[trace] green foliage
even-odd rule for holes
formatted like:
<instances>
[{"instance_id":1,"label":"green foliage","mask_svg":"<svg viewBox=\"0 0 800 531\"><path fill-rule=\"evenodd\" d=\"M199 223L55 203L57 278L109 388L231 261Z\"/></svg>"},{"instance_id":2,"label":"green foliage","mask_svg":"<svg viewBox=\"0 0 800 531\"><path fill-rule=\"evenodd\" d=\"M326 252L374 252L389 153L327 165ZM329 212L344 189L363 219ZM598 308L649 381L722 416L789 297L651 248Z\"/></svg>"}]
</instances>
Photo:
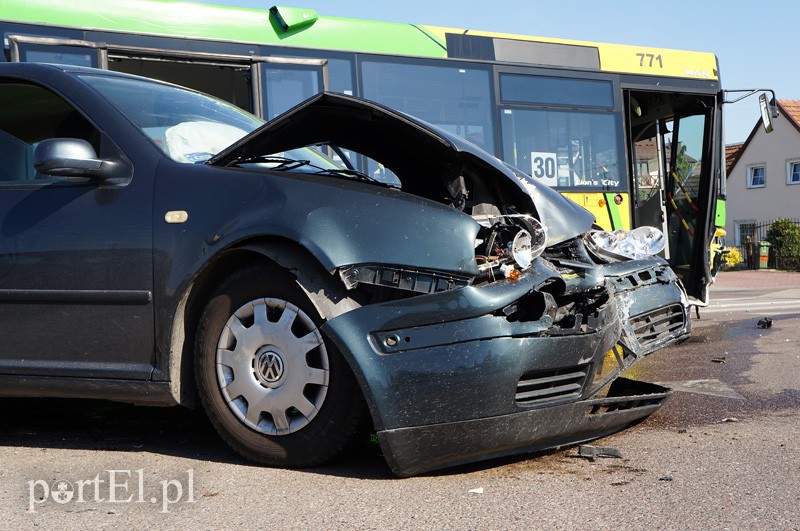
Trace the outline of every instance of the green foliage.
<instances>
[{"instance_id":1,"label":"green foliage","mask_svg":"<svg viewBox=\"0 0 800 531\"><path fill-rule=\"evenodd\" d=\"M767 232L766 240L771 244L770 252L776 259L781 260L800 257L800 223L784 218L778 218L772 223Z\"/></svg>"}]
</instances>

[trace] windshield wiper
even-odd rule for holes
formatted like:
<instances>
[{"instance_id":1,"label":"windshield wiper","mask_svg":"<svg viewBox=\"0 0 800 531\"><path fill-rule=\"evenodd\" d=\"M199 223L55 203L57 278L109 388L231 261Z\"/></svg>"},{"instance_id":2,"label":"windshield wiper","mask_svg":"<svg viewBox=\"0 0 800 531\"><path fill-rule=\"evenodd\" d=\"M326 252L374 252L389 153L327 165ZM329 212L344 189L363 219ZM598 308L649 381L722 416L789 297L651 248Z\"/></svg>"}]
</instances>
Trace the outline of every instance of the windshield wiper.
<instances>
[{"instance_id":1,"label":"windshield wiper","mask_svg":"<svg viewBox=\"0 0 800 531\"><path fill-rule=\"evenodd\" d=\"M252 163L275 163L276 165L268 168L269 170L284 171L295 169L303 166L310 165L310 160L298 160L285 157L266 155L259 155L235 160L235 164Z\"/></svg>"},{"instance_id":2,"label":"windshield wiper","mask_svg":"<svg viewBox=\"0 0 800 531\"><path fill-rule=\"evenodd\" d=\"M387 187L391 187L391 185L387 183L374 178L357 170L349 169L325 168L315 172L316 174L340 176L350 177L358 180L372 183L382 185Z\"/></svg>"}]
</instances>

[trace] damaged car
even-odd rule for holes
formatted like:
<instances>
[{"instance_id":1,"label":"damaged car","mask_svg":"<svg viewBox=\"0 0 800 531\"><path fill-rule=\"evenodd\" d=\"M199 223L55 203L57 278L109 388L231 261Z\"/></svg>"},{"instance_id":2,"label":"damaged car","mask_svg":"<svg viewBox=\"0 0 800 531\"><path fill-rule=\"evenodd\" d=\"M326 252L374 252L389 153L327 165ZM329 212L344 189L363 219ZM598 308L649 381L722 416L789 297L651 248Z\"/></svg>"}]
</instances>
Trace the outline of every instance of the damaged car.
<instances>
[{"instance_id":1,"label":"damaged car","mask_svg":"<svg viewBox=\"0 0 800 531\"><path fill-rule=\"evenodd\" d=\"M604 436L646 418L669 397L670 389L622 377L621 373L648 354L688 337L689 319L683 286L662 258L663 237L656 228L610 233L595 228L591 214L467 141L421 121L372 102L340 94L320 93L266 124L227 103L190 90L139 77L84 68L30 64L2 64L0 70L0 228L0 315L7 332L0 350L1 395L99 398L145 404L202 406L222 438L238 453L259 464L296 467L319 465L347 452L374 430L389 466L401 477L494 457L556 448ZM368 157L392 172L386 182L357 171L349 158Z\"/></svg>"}]
</instances>

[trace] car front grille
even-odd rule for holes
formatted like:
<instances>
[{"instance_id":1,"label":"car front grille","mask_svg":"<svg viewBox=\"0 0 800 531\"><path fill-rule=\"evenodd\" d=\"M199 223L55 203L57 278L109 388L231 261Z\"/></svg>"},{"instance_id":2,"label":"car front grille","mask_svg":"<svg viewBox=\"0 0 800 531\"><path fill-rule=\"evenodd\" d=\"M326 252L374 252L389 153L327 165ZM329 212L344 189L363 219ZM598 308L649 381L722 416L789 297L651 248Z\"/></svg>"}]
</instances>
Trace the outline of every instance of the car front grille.
<instances>
[{"instance_id":1,"label":"car front grille","mask_svg":"<svg viewBox=\"0 0 800 531\"><path fill-rule=\"evenodd\" d=\"M683 307L679 304L675 304L670 306L660 308L635 316L631 318L631 323L637 340L642 347L648 346L663 338L667 338L683 328L685 323L685 317Z\"/></svg>"},{"instance_id":2,"label":"car front grille","mask_svg":"<svg viewBox=\"0 0 800 531\"><path fill-rule=\"evenodd\" d=\"M586 380L588 371L588 364L574 367L527 373L522 376L518 383L515 398L518 405L530 406L542 402L548 402L553 400L580 396Z\"/></svg>"}]
</instances>

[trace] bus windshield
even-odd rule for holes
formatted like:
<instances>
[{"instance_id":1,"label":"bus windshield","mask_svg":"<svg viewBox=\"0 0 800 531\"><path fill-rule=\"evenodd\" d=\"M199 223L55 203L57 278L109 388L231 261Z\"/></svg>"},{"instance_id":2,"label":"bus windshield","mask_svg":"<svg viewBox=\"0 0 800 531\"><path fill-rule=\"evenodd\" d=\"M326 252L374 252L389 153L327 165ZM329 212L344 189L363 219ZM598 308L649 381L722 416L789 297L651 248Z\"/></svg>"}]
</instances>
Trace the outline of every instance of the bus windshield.
<instances>
[{"instance_id":1,"label":"bus windshield","mask_svg":"<svg viewBox=\"0 0 800 531\"><path fill-rule=\"evenodd\" d=\"M625 190L627 183L624 173L624 161L620 160L621 121L613 113L615 102L612 82L608 80L508 73L499 75L500 98L503 103L500 118L503 143L503 159L528 172L540 183L561 191L578 191L585 192Z\"/></svg>"},{"instance_id":2,"label":"bus windshield","mask_svg":"<svg viewBox=\"0 0 800 531\"><path fill-rule=\"evenodd\" d=\"M617 191L625 189L626 181L620 170L623 166L619 162L620 151L618 146L619 122L613 115L584 112L517 109L505 109L501 116L501 123L504 141L503 150L503 159L528 172L540 183L559 190L590 191Z\"/></svg>"}]
</instances>

